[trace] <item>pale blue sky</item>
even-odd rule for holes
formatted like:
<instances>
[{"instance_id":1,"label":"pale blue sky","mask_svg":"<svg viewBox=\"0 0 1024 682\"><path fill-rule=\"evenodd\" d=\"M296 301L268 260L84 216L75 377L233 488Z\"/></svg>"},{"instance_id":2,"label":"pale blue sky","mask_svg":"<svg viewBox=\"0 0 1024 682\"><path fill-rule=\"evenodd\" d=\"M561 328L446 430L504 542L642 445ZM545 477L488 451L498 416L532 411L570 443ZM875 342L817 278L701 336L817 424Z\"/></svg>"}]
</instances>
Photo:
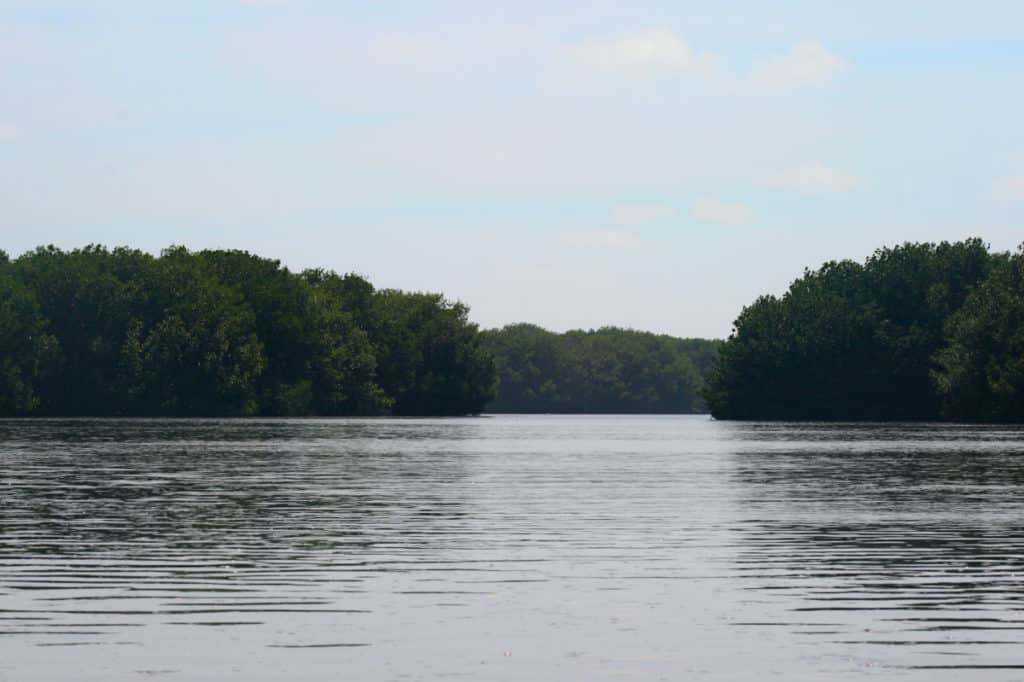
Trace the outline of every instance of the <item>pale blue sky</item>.
<instances>
[{"instance_id":1,"label":"pale blue sky","mask_svg":"<svg viewBox=\"0 0 1024 682\"><path fill-rule=\"evenodd\" d=\"M806 267L843 256L861 260L879 245L979 236L1005 250L1024 242L1024 86L1024 3L1018 2L692 2L319 2L312 0L103 1L0 0L0 247L15 255L38 245L127 244L155 252L166 245L242 248L280 259L294 269L316 266L363 273L380 287L439 290L472 306L472 318L486 327L527 320L558 330L614 324L687 336L725 336L740 308L761 293L779 292Z\"/></svg>"}]
</instances>

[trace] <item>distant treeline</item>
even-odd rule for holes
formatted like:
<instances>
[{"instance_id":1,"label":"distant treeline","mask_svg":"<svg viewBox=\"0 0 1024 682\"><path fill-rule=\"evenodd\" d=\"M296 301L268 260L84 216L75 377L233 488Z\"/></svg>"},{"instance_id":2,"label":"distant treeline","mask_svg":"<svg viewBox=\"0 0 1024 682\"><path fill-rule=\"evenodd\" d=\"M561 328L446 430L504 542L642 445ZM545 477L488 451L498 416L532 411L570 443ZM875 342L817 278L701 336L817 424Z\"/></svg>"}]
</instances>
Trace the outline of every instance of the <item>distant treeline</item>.
<instances>
[{"instance_id":1,"label":"distant treeline","mask_svg":"<svg viewBox=\"0 0 1024 682\"><path fill-rule=\"evenodd\" d=\"M455 415L481 412L494 393L496 370L493 356L481 346L479 329L467 320L467 308L435 294L377 290L362 277L317 270L293 273L276 262L240 251L199 251L170 247L158 258L136 250L92 247L66 252L52 247L36 249L12 261L0 251L0 415L244 416L249 415Z\"/></svg>"},{"instance_id":2,"label":"distant treeline","mask_svg":"<svg viewBox=\"0 0 1024 682\"><path fill-rule=\"evenodd\" d=\"M706 410L699 392L720 343L701 339L684 339L624 329L607 327L594 331L574 331L558 334L527 323L484 332L484 346L493 351L497 359L500 379L496 398L486 409L498 413L690 413Z\"/></svg>"},{"instance_id":3,"label":"distant treeline","mask_svg":"<svg viewBox=\"0 0 1024 682\"><path fill-rule=\"evenodd\" d=\"M710 374L704 394L715 417L728 419L1024 421L1024 252L993 253L978 239L955 243L914 243L878 250L862 264L850 261L828 262L818 270L805 272L782 297L763 296L742 311Z\"/></svg>"}]
</instances>

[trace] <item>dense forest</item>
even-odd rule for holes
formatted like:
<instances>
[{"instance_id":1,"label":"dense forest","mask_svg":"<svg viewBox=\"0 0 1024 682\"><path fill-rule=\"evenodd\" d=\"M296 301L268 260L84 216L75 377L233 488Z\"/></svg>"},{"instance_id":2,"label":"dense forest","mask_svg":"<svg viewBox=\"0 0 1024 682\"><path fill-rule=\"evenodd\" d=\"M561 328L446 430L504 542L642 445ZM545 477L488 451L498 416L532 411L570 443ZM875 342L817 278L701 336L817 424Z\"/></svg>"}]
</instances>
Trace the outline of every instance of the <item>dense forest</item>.
<instances>
[{"instance_id":1,"label":"dense forest","mask_svg":"<svg viewBox=\"0 0 1024 682\"><path fill-rule=\"evenodd\" d=\"M167 249L158 256L126 248L36 249L13 260L0 251L0 415L119 416L459 415L484 412L565 413L688 413L708 410L721 419L1024 421L1024 251L994 254L978 239L954 243L910 243L878 250L864 262L834 261L805 272L782 296L763 296L742 311L727 342L685 339L611 327L558 334L524 323L484 332L468 320L468 308L439 294L377 289L362 277L319 270L292 272L278 262L241 251Z\"/></svg>"},{"instance_id":2,"label":"dense forest","mask_svg":"<svg viewBox=\"0 0 1024 682\"><path fill-rule=\"evenodd\" d=\"M993 253L978 239L955 243L912 243L878 250L862 264L850 261L829 262L797 279L783 296L762 296L741 312L710 373L704 393L714 417L727 419L1024 421L1024 249L1015 253Z\"/></svg>"},{"instance_id":3,"label":"dense forest","mask_svg":"<svg viewBox=\"0 0 1024 682\"><path fill-rule=\"evenodd\" d=\"M13 260L0 251L0 416L150 416L459 415L483 412L694 412L704 405L698 393L716 350L716 344L611 328L555 334L527 324L484 332L468 321L468 309L437 294L379 290L357 275L315 270L293 273L278 262L242 251L167 249L158 257L133 249L92 246L71 251L42 247Z\"/></svg>"},{"instance_id":4,"label":"dense forest","mask_svg":"<svg viewBox=\"0 0 1024 682\"><path fill-rule=\"evenodd\" d=\"M481 412L494 393L496 369L492 354L482 347L480 331L467 319L468 309L437 294L377 290L361 277L317 270L293 273L278 262L239 251L199 251L171 247L156 257L134 249L90 247L67 252L51 247L38 249L13 260L0 251L0 415L244 416L249 415L457 415Z\"/></svg>"},{"instance_id":5,"label":"dense forest","mask_svg":"<svg viewBox=\"0 0 1024 682\"><path fill-rule=\"evenodd\" d=\"M700 391L718 348L718 342L699 339L683 339L632 330L608 327L593 331L573 331L557 334L530 324L518 324L484 332L483 343L497 358L500 379L496 399L488 406L488 411L500 413L692 413L706 410Z\"/></svg>"}]
</instances>

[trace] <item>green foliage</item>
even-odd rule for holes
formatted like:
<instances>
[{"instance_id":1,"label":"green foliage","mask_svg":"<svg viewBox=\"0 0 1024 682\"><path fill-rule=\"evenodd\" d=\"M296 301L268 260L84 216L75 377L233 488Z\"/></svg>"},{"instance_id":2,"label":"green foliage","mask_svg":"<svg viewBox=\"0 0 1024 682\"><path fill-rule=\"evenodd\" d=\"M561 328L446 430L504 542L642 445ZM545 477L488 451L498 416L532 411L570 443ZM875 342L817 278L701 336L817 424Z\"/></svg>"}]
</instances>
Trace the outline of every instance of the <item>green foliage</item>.
<instances>
[{"instance_id":1,"label":"green foliage","mask_svg":"<svg viewBox=\"0 0 1024 682\"><path fill-rule=\"evenodd\" d=\"M301 276L310 289L314 327L311 354L312 400L314 412L324 415L373 415L390 413L395 400L380 387L377 377L377 353L365 327L371 323L370 311L374 294L373 287L360 277L350 274L342 276L324 271L307 271Z\"/></svg>"},{"instance_id":2,"label":"green foliage","mask_svg":"<svg viewBox=\"0 0 1024 682\"><path fill-rule=\"evenodd\" d=\"M493 361L480 346L478 329L467 321L467 308L436 295L377 292L361 277L317 270L295 275L276 262L241 251L189 251L182 247L167 248L158 258L135 250L91 246L67 252L51 247L39 248L13 261L0 251L0 414L182 416L460 414L479 413L492 394L495 377Z\"/></svg>"},{"instance_id":3,"label":"green foliage","mask_svg":"<svg viewBox=\"0 0 1024 682\"><path fill-rule=\"evenodd\" d=\"M938 355L933 377L942 399L943 416L966 421L1024 422L1024 249L1012 255L1000 255L996 259L990 276L971 291L963 307L951 317L947 325L948 344Z\"/></svg>"},{"instance_id":4,"label":"green foliage","mask_svg":"<svg viewBox=\"0 0 1024 682\"><path fill-rule=\"evenodd\" d=\"M974 287L986 279L994 259L979 239L956 243L908 244L876 251L863 265L848 261L830 262L796 280L782 297L763 296L742 311L711 372L704 394L716 419L925 420L966 416L953 408L942 410L943 399L934 382L942 348L947 344L947 321L964 307Z\"/></svg>"},{"instance_id":5,"label":"green foliage","mask_svg":"<svg viewBox=\"0 0 1024 682\"><path fill-rule=\"evenodd\" d=\"M572 331L559 335L530 324L517 324L484 333L484 343L497 357L500 378L497 397L488 409L495 412L530 413L689 413L702 411L704 406L698 392L702 384L701 368L709 367L718 342L686 339L610 327L592 331Z\"/></svg>"},{"instance_id":6,"label":"green foliage","mask_svg":"<svg viewBox=\"0 0 1024 682\"><path fill-rule=\"evenodd\" d=\"M400 415L432 414L453 415L481 412L494 395L496 368L493 357L481 344L477 326L468 322L468 308L460 303L449 303L440 294L410 293L393 290L383 290L374 298L370 335L379 357L378 374L381 385L386 393L394 398L394 413Z\"/></svg>"},{"instance_id":7,"label":"green foliage","mask_svg":"<svg viewBox=\"0 0 1024 682\"><path fill-rule=\"evenodd\" d=\"M147 319L135 319L122 346L122 369L128 391L120 395L131 395L134 404L122 406L121 413L149 414L238 416L252 414L257 396L256 383L267 364L262 343L256 332L255 316L238 292L220 282L201 261L182 249L172 249L164 252L149 294L158 304L159 314Z\"/></svg>"},{"instance_id":8,"label":"green foliage","mask_svg":"<svg viewBox=\"0 0 1024 682\"><path fill-rule=\"evenodd\" d=\"M195 257L203 268L207 269L215 280L229 287L252 313L253 332L262 343L266 366L254 379L254 389L263 415L298 415L312 413L313 396L309 365L318 337L310 289L302 279L294 276L276 260L261 258L244 251L201 251Z\"/></svg>"},{"instance_id":9,"label":"green foliage","mask_svg":"<svg viewBox=\"0 0 1024 682\"><path fill-rule=\"evenodd\" d=\"M122 345L136 310L153 315L146 286L135 286L136 282L152 281L154 265L150 256L127 250L109 251L101 247L91 246L76 251L64 252L52 247L40 248L21 257L12 264L12 275L34 294L50 332L60 344L60 355L40 386L41 402L38 410L45 414L79 415L86 414L117 414L125 400L121 384L122 372L111 371L119 367Z\"/></svg>"},{"instance_id":10,"label":"green foliage","mask_svg":"<svg viewBox=\"0 0 1024 682\"><path fill-rule=\"evenodd\" d=\"M12 416L32 413L38 406L40 385L58 357L59 351L56 340L47 330L46 322L40 313L38 304L33 294L12 276L7 256L0 251L0 416Z\"/></svg>"}]
</instances>

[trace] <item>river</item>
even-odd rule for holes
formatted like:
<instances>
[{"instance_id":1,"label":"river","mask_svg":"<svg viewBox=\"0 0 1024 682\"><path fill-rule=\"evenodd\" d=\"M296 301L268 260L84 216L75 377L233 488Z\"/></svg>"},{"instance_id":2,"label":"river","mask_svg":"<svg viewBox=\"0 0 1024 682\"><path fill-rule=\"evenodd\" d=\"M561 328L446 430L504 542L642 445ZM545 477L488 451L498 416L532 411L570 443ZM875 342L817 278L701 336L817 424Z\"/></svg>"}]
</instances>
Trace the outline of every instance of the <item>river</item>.
<instances>
[{"instance_id":1,"label":"river","mask_svg":"<svg viewBox=\"0 0 1024 682\"><path fill-rule=\"evenodd\" d=\"M0 681L223 680L707 680L1024 679L1024 429L938 425L725 423L702 417L495 416L470 419L335 420L0 420Z\"/></svg>"}]
</instances>

